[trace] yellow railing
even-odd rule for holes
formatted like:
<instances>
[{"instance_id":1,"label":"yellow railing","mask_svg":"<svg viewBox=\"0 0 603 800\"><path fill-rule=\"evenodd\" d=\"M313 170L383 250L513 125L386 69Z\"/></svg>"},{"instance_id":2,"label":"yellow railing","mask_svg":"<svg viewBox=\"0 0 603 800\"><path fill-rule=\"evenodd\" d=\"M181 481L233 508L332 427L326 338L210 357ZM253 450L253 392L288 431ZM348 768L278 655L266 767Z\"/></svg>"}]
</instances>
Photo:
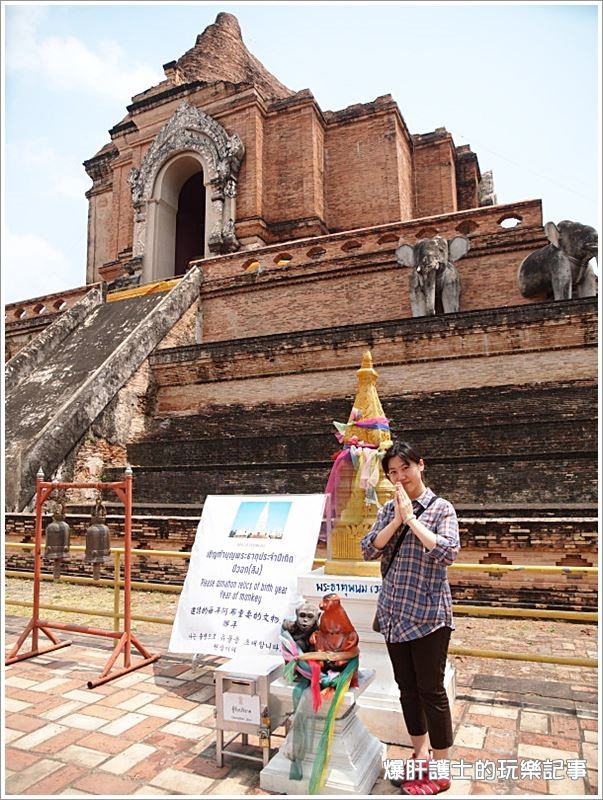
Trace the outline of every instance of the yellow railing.
<instances>
[{"instance_id":1,"label":"yellow railing","mask_svg":"<svg viewBox=\"0 0 603 800\"><path fill-rule=\"evenodd\" d=\"M120 576L121 562L124 548L111 548L114 560L114 579L96 579L79 576L62 576L57 580L70 583L114 588L113 611L101 611L87 608L41 604L41 609L113 618L115 630L119 630L122 614L120 608L120 591L124 584ZM525 617L537 619L550 619L570 621L597 622L598 618L597 612L562 611L543 609L490 607L456 604L452 607L454 613L478 616ZM597 660L589 658L560 657L518 652L508 652L451 646L448 653L458 655L588 667L597 667ZM598 567L569 567L524 565L473 564L452 564L449 569L508 572L517 571L539 572L559 574L576 573L597 574ZM183 585L161 584L132 580L132 589L180 594ZM141 549L132 549L132 555L151 556L161 558L190 558L190 552ZM173 618L131 614L132 621L173 625ZM33 578L33 573L14 570L5 570L5 577ZM34 543L6 542L6 546L24 550L33 550ZM32 601L6 600L5 606L32 607ZM85 546L72 545L69 550L79 552L85 551ZM324 565L326 559L314 559L313 568ZM55 581L52 575L42 574L42 581Z\"/></svg>"},{"instance_id":2,"label":"yellow railing","mask_svg":"<svg viewBox=\"0 0 603 800\"><path fill-rule=\"evenodd\" d=\"M456 562L447 568L454 571L468 571L477 570L493 572L518 572L516 571L558 574L571 574L575 573L592 574L598 574L598 567L580 566L533 565L495 564L488 564L460 563Z\"/></svg>"},{"instance_id":3,"label":"yellow railing","mask_svg":"<svg viewBox=\"0 0 603 800\"><path fill-rule=\"evenodd\" d=\"M164 280L114 292L107 294L107 302L113 302L128 299L132 297L146 295L158 292L168 291L180 282L181 277Z\"/></svg>"}]
</instances>

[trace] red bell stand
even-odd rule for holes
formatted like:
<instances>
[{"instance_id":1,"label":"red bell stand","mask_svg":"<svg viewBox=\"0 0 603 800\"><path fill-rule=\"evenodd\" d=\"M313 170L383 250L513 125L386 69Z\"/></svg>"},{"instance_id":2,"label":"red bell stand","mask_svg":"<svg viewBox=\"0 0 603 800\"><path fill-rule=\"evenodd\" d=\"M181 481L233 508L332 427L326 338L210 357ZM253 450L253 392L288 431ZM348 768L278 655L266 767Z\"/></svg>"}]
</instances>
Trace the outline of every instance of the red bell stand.
<instances>
[{"instance_id":1,"label":"red bell stand","mask_svg":"<svg viewBox=\"0 0 603 800\"><path fill-rule=\"evenodd\" d=\"M33 614L5 661L6 665L47 653L71 645L71 640L61 641L54 635L53 630L74 632L116 639L115 647L98 679L86 682L89 689L95 687L159 660L160 654L151 654L131 631L131 581L132 517L132 468L127 466L124 481L107 483L74 483L46 482L41 468L36 477L36 510L34 563ZM124 628L119 631L65 623L42 621L39 615L42 557L42 519L44 502L55 489L81 488L112 489L123 503L125 508L124 550ZM20 649L31 632L32 646L30 651L19 654ZM39 643L40 631L51 641L52 646L40 648ZM144 657L133 664L131 654L132 645ZM123 652L123 668L113 670L114 663Z\"/></svg>"}]
</instances>

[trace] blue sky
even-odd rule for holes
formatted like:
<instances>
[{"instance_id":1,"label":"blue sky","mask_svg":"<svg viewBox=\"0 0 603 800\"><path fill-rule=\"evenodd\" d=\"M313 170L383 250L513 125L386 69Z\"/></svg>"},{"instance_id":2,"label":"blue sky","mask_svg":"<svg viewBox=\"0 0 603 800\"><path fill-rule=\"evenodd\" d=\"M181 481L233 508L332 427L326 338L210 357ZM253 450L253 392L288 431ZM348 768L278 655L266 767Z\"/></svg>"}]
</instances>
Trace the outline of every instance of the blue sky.
<instances>
[{"instance_id":1,"label":"blue sky","mask_svg":"<svg viewBox=\"0 0 603 800\"><path fill-rule=\"evenodd\" d=\"M254 530L260 516L266 504L265 502L247 501L242 501L239 506L238 510L232 525L232 529ZM292 505L292 501L272 501L268 503L268 530L284 530L285 525Z\"/></svg>"},{"instance_id":2,"label":"blue sky","mask_svg":"<svg viewBox=\"0 0 603 800\"><path fill-rule=\"evenodd\" d=\"M391 92L413 134L446 126L457 144L470 143L478 154L482 171L493 169L499 204L542 197L545 220L571 219L599 227L599 164L598 8L596 3L549 5L342 3L304 4L263 3L188 4L160 3L56 5L4 4L5 64L4 135L3 295L5 303L85 284L87 204L83 194L92 183L80 165L110 139L107 130L124 116L131 96L163 78L162 65L184 53L220 10L237 15L247 47L290 89L310 88L323 110L335 110Z\"/></svg>"}]
</instances>

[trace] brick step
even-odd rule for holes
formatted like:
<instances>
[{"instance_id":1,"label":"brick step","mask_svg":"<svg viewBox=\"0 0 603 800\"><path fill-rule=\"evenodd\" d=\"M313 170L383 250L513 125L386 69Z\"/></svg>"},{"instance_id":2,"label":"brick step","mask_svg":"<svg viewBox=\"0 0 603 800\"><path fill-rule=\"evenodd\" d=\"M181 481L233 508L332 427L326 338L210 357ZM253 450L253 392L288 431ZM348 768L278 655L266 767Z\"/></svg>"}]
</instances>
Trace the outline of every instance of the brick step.
<instances>
[{"instance_id":1,"label":"brick step","mask_svg":"<svg viewBox=\"0 0 603 800\"><path fill-rule=\"evenodd\" d=\"M322 461L330 458L331 454L339 450L340 445L332 434L315 432L292 436L291 433L267 433L244 437L173 437L169 440L148 439L128 446L128 459L132 465L159 466L186 464L210 465L217 464L265 463L270 466L293 461ZM455 460L463 461L467 458L482 457L487 454L493 457L530 454L554 457L572 450L580 443L580 451L597 451L596 429L589 420L574 419L571 427L563 425L552 426L550 422L533 423L529 426L512 424L466 428L433 428L429 430L409 429L404 430L404 438L413 443L423 452L428 463L442 461L435 455L431 459L428 454L454 454Z\"/></svg>"},{"instance_id":2,"label":"brick step","mask_svg":"<svg viewBox=\"0 0 603 800\"><path fill-rule=\"evenodd\" d=\"M568 520L578 524L587 519L589 525L597 522L598 507L596 503L552 503L548 504L522 503L509 504L497 503L486 505L467 503L456 503L455 507L460 518L467 522L482 520L497 522L501 519L513 518L519 525L528 524L535 520L551 521ZM200 518L204 503L170 503L140 502L134 496L133 513L135 519L159 519ZM78 515L89 516L95 503L75 502L68 505L68 515ZM104 503L110 517L117 519L123 519L123 503L106 499ZM12 512L6 515L14 522L21 519L34 518L30 512Z\"/></svg>"},{"instance_id":3,"label":"brick step","mask_svg":"<svg viewBox=\"0 0 603 800\"><path fill-rule=\"evenodd\" d=\"M597 516L569 517L469 517L460 512L459 521L462 560L468 563L482 562L486 558L492 557L492 563L525 563L558 565L579 556L577 563L596 565L597 542ZM174 548L186 549L192 547L201 511L193 516L134 515L132 521L133 540L136 547L148 545L160 549L169 541ZM35 529L35 517L33 513L17 512L5 515L5 533L7 541L32 541ZM78 511L68 505L66 519L71 528L73 542L78 537L83 538L90 521L92 507L80 506ZM116 540L122 541L124 517L109 506L107 522ZM43 526L47 525L51 518L49 514L43 516Z\"/></svg>"},{"instance_id":4,"label":"brick step","mask_svg":"<svg viewBox=\"0 0 603 800\"><path fill-rule=\"evenodd\" d=\"M596 418L597 388L591 381L580 383L554 382L521 386L498 386L425 393L417 392L383 398L384 413L391 419L394 432L411 440L410 432L426 432L432 429L469 428L530 424L559 421L592 420ZM347 421L353 397L334 400L318 401L311 403L263 404L261 414L242 405L214 405L195 415L154 417L147 438L154 441L158 440L250 437L250 432L258 436L327 435L333 431L332 420Z\"/></svg>"},{"instance_id":5,"label":"brick step","mask_svg":"<svg viewBox=\"0 0 603 800\"><path fill-rule=\"evenodd\" d=\"M592 503L597 493L596 451L586 453L566 451L544 457L538 454L459 457L453 455L429 462L428 479L441 495L460 505L468 503L499 504L503 498L507 506L522 503ZM135 494L138 502L184 503L200 505L208 494L296 494L303 488L304 493L323 492L331 465L330 459L315 462L261 463L185 464L177 466L138 466L135 470ZM121 480L122 469L105 470L103 480Z\"/></svg>"}]
</instances>

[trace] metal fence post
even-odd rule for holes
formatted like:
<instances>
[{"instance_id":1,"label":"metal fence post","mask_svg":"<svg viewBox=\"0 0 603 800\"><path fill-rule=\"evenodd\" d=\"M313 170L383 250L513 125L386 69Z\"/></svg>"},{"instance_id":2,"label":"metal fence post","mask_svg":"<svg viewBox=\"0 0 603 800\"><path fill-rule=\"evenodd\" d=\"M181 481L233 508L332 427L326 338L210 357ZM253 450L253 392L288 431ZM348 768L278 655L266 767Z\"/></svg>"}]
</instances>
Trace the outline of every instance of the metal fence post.
<instances>
[{"instance_id":1,"label":"metal fence post","mask_svg":"<svg viewBox=\"0 0 603 800\"><path fill-rule=\"evenodd\" d=\"M114 550L114 602L113 606L114 614L114 630L116 631L120 630L120 576L121 554L119 550Z\"/></svg>"}]
</instances>

